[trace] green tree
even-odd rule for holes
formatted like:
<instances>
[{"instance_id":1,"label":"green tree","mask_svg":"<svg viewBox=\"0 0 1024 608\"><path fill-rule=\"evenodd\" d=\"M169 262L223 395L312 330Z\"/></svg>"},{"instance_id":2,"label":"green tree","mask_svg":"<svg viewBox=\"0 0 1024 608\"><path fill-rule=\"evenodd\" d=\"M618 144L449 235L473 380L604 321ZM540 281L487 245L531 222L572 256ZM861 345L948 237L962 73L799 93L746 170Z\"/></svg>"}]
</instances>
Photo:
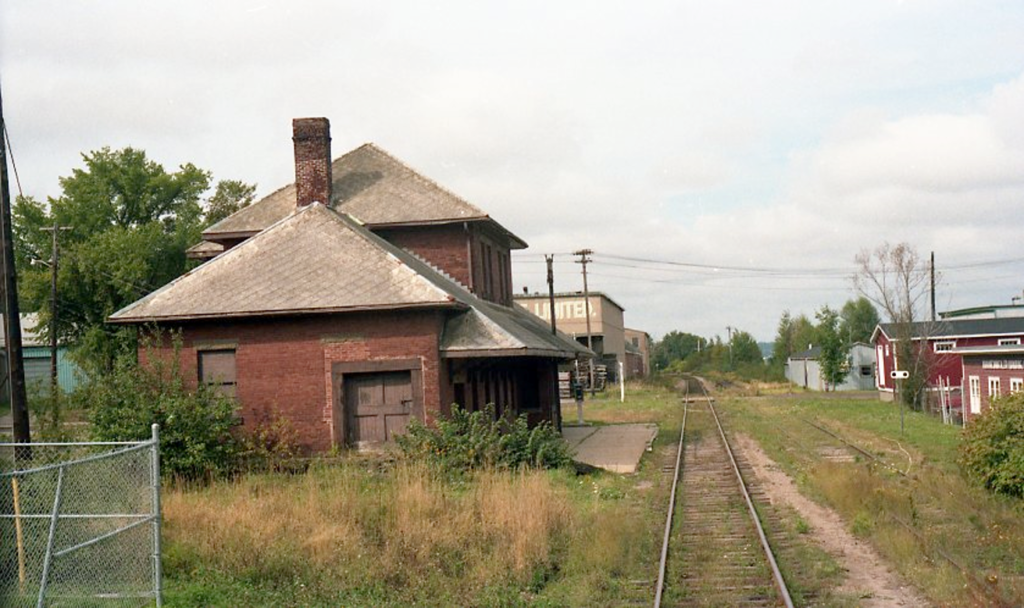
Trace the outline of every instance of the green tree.
<instances>
[{"instance_id":1,"label":"green tree","mask_svg":"<svg viewBox=\"0 0 1024 608\"><path fill-rule=\"evenodd\" d=\"M786 361L792 354L806 350L818 342L816 328L803 313L794 318L788 310L783 312L778 325L775 341L773 346L772 363L777 366L784 365Z\"/></svg>"},{"instance_id":2,"label":"green tree","mask_svg":"<svg viewBox=\"0 0 1024 608\"><path fill-rule=\"evenodd\" d=\"M23 310L38 310L45 335L49 329L51 236L43 229L56 224L70 229L60 233L60 262L58 278L58 338L77 345L77 357L88 372L97 373L110 370L118 352L134 352L134 331L108 326L104 320L113 312L174 279L187 269L184 251L198 241L206 223L200 198L211 186L211 174L190 164L181 165L177 171L167 172L163 166L147 158L145 152L130 147L119 150L105 148L82 155L84 168L73 169L71 176L60 178L62 194L45 205L32 198L19 198L13 212Z\"/></svg>"},{"instance_id":3,"label":"green tree","mask_svg":"<svg viewBox=\"0 0 1024 608\"><path fill-rule=\"evenodd\" d=\"M249 206L254 200L256 185L234 180L223 180L218 182L214 192L208 199L205 220L208 225L214 224L243 208Z\"/></svg>"},{"instance_id":4,"label":"green tree","mask_svg":"<svg viewBox=\"0 0 1024 608\"><path fill-rule=\"evenodd\" d=\"M761 350L753 336L745 331L734 331L732 335L732 358L735 365L755 363L759 364L763 362L763 358Z\"/></svg>"},{"instance_id":5,"label":"green tree","mask_svg":"<svg viewBox=\"0 0 1024 608\"><path fill-rule=\"evenodd\" d=\"M674 361L682 361L699 350L701 345L707 342L704 338L688 333L676 331L671 331L653 346L652 359L657 369L665 369Z\"/></svg>"},{"instance_id":6,"label":"green tree","mask_svg":"<svg viewBox=\"0 0 1024 608\"><path fill-rule=\"evenodd\" d=\"M791 350L793 342L794 323L790 311L784 310L777 326L777 331L773 345L772 363L777 366L784 365L789 356L793 353Z\"/></svg>"},{"instance_id":7,"label":"green tree","mask_svg":"<svg viewBox=\"0 0 1024 608\"><path fill-rule=\"evenodd\" d=\"M854 299L848 300L843 306L840 312L840 321L839 332L846 344L851 344L859 342L868 343L880 320L878 312L874 305L864 295Z\"/></svg>"},{"instance_id":8,"label":"green tree","mask_svg":"<svg viewBox=\"0 0 1024 608\"><path fill-rule=\"evenodd\" d=\"M840 316L838 312L824 305L816 314L818 339L821 350L819 361L822 378L826 383L826 387L834 387L845 379L848 372L848 348L839 332Z\"/></svg>"},{"instance_id":9,"label":"green tree","mask_svg":"<svg viewBox=\"0 0 1024 608\"><path fill-rule=\"evenodd\" d=\"M800 314L794 321L793 341L791 354L793 353L805 351L819 343L819 339L816 326L812 323L806 315Z\"/></svg>"}]
</instances>

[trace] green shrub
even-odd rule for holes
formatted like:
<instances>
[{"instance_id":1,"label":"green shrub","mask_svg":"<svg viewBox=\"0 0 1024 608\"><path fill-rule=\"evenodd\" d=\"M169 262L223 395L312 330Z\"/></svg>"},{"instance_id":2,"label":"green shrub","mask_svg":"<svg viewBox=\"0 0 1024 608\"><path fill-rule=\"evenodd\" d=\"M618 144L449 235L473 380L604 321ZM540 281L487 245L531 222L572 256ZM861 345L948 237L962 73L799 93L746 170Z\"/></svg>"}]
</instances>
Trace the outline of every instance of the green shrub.
<instances>
[{"instance_id":1,"label":"green shrub","mask_svg":"<svg viewBox=\"0 0 1024 608\"><path fill-rule=\"evenodd\" d=\"M296 459L300 454L298 434L290 420L275 411L257 421L251 432L244 433L240 438L240 465L247 471L286 471L297 464Z\"/></svg>"},{"instance_id":2,"label":"green shrub","mask_svg":"<svg viewBox=\"0 0 1024 608\"><path fill-rule=\"evenodd\" d=\"M134 441L150 438L152 423L160 424L161 466L165 474L190 479L208 478L229 472L236 466L239 444L232 432L238 423L236 402L204 384L192 389L185 383L178 365L180 338L174 336L175 352L169 364L158 356L150 356L146 365L139 365L133 357L119 357L110 373L94 379L78 390L77 400L89 409L93 439L101 441Z\"/></svg>"},{"instance_id":3,"label":"green shrub","mask_svg":"<svg viewBox=\"0 0 1024 608\"><path fill-rule=\"evenodd\" d=\"M959 453L959 464L966 474L977 479L987 488L998 493L1024 498L1024 392L1011 395L993 400L989 408L979 416L974 417L964 430Z\"/></svg>"},{"instance_id":4,"label":"green shrub","mask_svg":"<svg viewBox=\"0 0 1024 608\"><path fill-rule=\"evenodd\" d=\"M515 469L522 467L555 468L566 466L572 462L569 447L549 423L544 422L530 429L525 415L521 415L513 421L495 418L493 406L474 412L469 412L455 404L449 417L441 418L431 427L416 421L411 422L406 435L397 438L399 449L408 457L422 459L452 474L489 467Z\"/></svg>"}]
</instances>

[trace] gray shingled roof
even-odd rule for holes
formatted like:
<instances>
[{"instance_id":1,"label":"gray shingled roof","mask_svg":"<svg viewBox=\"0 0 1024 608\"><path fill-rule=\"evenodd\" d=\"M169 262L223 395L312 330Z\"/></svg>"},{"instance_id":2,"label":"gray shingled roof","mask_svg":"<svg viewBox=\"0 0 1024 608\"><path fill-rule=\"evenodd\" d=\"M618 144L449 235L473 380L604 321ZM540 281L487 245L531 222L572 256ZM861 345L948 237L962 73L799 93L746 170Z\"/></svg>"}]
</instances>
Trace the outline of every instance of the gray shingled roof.
<instances>
[{"instance_id":1,"label":"gray shingled roof","mask_svg":"<svg viewBox=\"0 0 1024 608\"><path fill-rule=\"evenodd\" d=\"M584 347L563 334L552 335L549 327L524 309L505 307L480 299L424 261L382 239L346 216L316 203L301 210L164 287L110 316L111 323L139 323L190 319L243 317L279 314L342 312L349 310L405 308L423 306L443 306L453 309L453 315L447 320L441 340L441 352L448 357L522 355L564 357L592 354Z\"/></svg>"},{"instance_id":2,"label":"gray shingled roof","mask_svg":"<svg viewBox=\"0 0 1024 608\"><path fill-rule=\"evenodd\" d=\"M1008 317L1004 318L980 319L941 319L936 321L916 322L912 325L912 338L946 338L976 336L1018 335L1024 333L1024 317ZM882 323L877 327L891 338L896 336L896 323Z\"/></svg>"},{"instance_id":3,"label":"gray shingled roof","mask_svg":"<svg viewBox=\"0 0 1024 608\"><path fill-rule=\"evenodd\" d=\"M311 205L280 221L266 230L112 315L109 321L121 323L367 309L385 309L405 307L454 305L453 298L388 251L383 249L350 219L319 205Z\"/></svg>"},{"instance_id":4,"label":"gray shingled roof","mask_svg":"<svg viewBox=\"0 0 1024 608\"><path fill-rule=\"evenodd\" d=\"M201 241L201 242L186 249L186 256L193 259L206 259L211 258L223 252L225 248L221 244L208 241Z\"/></svg>"},{"instance_id":5,"label":"gray shingled roof","mask_svg":"<svg viewBox=\"0 0 1024 608\"><path fill-rule=\"evenodd\" d=\"M551 333L550 326L540 321L538 317L519 307L504 307L481 300L465 291L471 300L465 300L472 305L469 310L457 314L446 322L440 350L448 357L493 356L504 356L512 354L554 356L572 358L578 355L593 357L593 353L573 339L560 332L556 335Z\"/></svg>"},{"instance_id":6,"label":"gray shingled roof","mask_svg":"<svg viewBox=\"0 0 1024 608\"><path fill-rule=\"evenodd\" d=\"M482 210L415 171L372 143L368 143L332 161L333 190L331 207L352 216L369 227L442 223L457 221L488 221L509 236L515 248L524 248L526 244L491 218ZM205 231L204 238L211 239L252 235L288 215L296 205L296 190L293 182L222 220Z\"/></svg>"}]
</instances>

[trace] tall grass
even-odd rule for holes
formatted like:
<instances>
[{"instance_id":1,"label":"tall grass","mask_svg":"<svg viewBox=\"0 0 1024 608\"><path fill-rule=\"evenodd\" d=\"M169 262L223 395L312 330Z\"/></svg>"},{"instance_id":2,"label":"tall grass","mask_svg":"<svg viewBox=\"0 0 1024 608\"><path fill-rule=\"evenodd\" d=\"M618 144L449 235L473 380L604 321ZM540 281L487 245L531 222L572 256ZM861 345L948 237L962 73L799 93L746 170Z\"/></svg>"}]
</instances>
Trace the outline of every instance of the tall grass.
<instances>
[{"instance_id":1,"label":"tall grass","mask_svg":"<svg viewBox=\"0 0 1024 608\"><path fill-rule=\"evenodd\" d=\"M255 475L197 490L178 488L167 493L164 502L168 548L168 576L181 579L203 572L250 587L301 590L311 602L371 604L377 596L396 603L431 600L440 601L456 592L466 594L458 604L498 584L524 588L533 580L544 579L554 563L556 549L565 546L567 531L572 528L573 514L568 495L541 472L481 472L472 483L458 485L437 477L421 466L403 463L387 469L355 460L335 467L315 469L302 476Z\"/></svg>"}]
</instances>

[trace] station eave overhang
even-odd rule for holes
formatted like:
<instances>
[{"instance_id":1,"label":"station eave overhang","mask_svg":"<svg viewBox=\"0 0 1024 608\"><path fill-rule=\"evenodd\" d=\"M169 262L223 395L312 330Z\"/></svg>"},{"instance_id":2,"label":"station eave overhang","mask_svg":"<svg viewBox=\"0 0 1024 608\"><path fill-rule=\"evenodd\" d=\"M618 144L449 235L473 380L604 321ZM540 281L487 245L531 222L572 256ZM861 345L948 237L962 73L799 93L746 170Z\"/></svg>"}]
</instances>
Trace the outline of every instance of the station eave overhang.
<instances>
[{"instance_id":1,"label":"station eave overhang","mask_svg":"<svg viewBox=\"0 0 1024 608\"><path fill-rule=\"evenodd\" d=\"M444 350L440 351L443 359L490 358L529 357L542 358L552 358L564 360L571 360L579 356L586 356L582 353L574 353L553 349L525 348L506 348L502 349L488 349Z\"/></svg>"},{"instance_id":2,"label":"station eave overhang","mask_svg":"<svg viewBox=\"0 0 1024 608\"><path fill-rule=\"evenodd\" d=\"M401 305L361 306L306 309L296 309L257 311L250 311L235 313L219 313L176 315L125 317L108 317L107 322L112 324L129 325L191 321L198 321L272 318L278 317L301 316L363 312L373 312L464 309L469 307L458 302L443 303L443 302L434 303Z\"/></svg>"}]
</instances>

